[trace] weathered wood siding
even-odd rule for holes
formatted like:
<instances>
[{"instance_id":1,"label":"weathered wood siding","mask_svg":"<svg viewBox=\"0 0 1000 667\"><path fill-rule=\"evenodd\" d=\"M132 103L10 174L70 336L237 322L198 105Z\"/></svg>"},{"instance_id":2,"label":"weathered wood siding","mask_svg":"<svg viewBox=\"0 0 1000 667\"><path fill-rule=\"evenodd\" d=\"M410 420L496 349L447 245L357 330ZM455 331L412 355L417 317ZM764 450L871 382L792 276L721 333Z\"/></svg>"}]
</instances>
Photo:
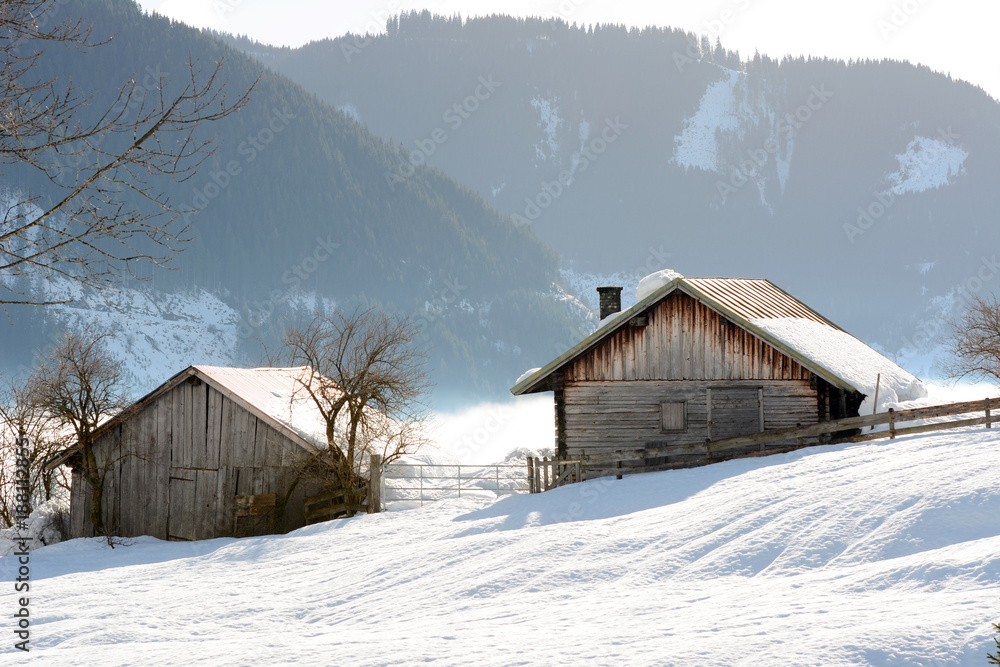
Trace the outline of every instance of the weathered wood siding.
<instances>
[{"instance_id":1,"label":"weathered wood siding","mask_svg":"<svg viewBox=\"0 0 1000 667\"><path fill-rule=\"evenodd\" d=\"M812 374L790 357L743 329L728 321L712 309L684 293L675 292L647 312L647 326L626 326L568 366L565 372L565 381L652 380L713 380L718 379L809 380Z\"/></svg>"},{"instance_id":2,"label":"weathered wood siding","mask_svg":"<svg viewBox=\"0 0 1000 667\"><path fill-rule=\"evenodd\" d=\"M563 390L565 399L565 453L571 458L584 454L651 447L678 446L678 452L704 453L704 443L710 436L714 439L761 431L759 414L763 413L763 429L768 430L816 423L820 419L817 393L808 380L638 381L616 381L567 382ZM662 402L684 402L686 407L686 428L682 431L661 431L660 408ZM712 405L712 424L709 424L709 400Z\"/></svg>"},{"instance_id":3,"label":"weathered wood siding","mask_svg":"<svg viewBox=\"0 0 1000 667\"><path fill-rule=\"evenodd\" d=\"M192 385L185 382L166 392L102 436L94 445L101 461L109 461L103 503L106 524L114 534L124 537L150 535L162 539L191 540L233 535L235 528L235 496L274 493L282 499L296 476L296 465L306 455L300 445L207 383ZM71 533L73 537L94 535L90 519L90 488L79 474L74 474L71 495ZM317 492L314 487L300 484L296 487L275 528L280 533L305 525L302 503L305 494Z\"/></svg>"},{"instance_id":4,"label":"weathered wood siding","mask_svg":"<svg viewBox=\"0 0 1000 667\"><path fill-rule=\"evenodd\" d=\"M826 384L792 358L688 295L677 291L648 311L644 325L627 325L565 367L556 395L557 452L570 458L585 454L652 447L674 447L678 456L704 457L706 440L818 422L825 407L816 388ZM683 429L664 429L661 420L661 403L683 403ZM676 419L679 407L670 405L671 419Z\"/></svg>"}]
</instances>

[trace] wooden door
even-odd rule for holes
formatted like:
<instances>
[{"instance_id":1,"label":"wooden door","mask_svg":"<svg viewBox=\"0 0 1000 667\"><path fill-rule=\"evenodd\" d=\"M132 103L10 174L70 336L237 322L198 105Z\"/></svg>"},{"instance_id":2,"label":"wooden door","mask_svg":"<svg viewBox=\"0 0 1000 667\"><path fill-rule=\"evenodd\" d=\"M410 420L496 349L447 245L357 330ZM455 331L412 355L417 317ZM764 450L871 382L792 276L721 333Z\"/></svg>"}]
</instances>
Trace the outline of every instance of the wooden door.
<instances>
[{"instance_id":1,"label":"wooden door","mask_svg":"<svg viewBox=\"0 0 1000 667\"><path fill-rule=\"evenodd\" d=\"M762 389L755 387L720 387L707 390L708 424L709 439L714 440L751 434L763 431Z\"/></svg>"},{"instance_id":2,"label":"wooden door","mask_svg":"<svg viewBox=\"0 0 1000 667\"><path fill-rule=\"evenodd\" d=\"M195 532L195 506L196 476L195 471L188 469L171 468L169 482L167 529L167 539L188 541L196 539Z\"/></svg>"}]
</instances>

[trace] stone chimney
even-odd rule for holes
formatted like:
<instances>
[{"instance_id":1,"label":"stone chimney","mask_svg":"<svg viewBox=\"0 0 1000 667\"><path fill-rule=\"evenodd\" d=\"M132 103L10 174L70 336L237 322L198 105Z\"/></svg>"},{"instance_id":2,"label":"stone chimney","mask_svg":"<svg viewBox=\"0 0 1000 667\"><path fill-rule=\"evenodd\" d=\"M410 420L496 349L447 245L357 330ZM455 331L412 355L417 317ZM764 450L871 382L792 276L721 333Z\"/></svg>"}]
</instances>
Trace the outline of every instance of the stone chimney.
<instances>
[{"instance_id":1,"label":"stone chimney","mask_svg":"<svg viewBox=\"0 0 1000 667\"><path fill-rule=\"evenodd\" d=\"M600 308L600 319L603 320L608 316L621 310L621 297L622 287L607 286L605 287L596 287L599 294Z\"/></svg>"}]
</instances>

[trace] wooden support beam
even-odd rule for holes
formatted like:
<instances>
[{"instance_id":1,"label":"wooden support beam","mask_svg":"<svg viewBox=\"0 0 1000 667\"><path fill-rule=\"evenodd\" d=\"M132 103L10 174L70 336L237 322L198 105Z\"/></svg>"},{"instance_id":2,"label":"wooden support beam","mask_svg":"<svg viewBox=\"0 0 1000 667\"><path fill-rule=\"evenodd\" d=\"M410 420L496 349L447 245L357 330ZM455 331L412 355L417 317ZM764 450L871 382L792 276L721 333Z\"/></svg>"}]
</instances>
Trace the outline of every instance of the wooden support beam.
<instances>
[{"instance_id":1,"label":"wooden support beam","mask_svg":"<svg viewBox=\"0 0 1000 667\"><path fill-rule=\"evenodd\" d=\"M367 502L367 514L373 514L381 511L382 462L382 456L378 454L371 454L370 461L370 471Z\"/></svg>"}]
</instances>

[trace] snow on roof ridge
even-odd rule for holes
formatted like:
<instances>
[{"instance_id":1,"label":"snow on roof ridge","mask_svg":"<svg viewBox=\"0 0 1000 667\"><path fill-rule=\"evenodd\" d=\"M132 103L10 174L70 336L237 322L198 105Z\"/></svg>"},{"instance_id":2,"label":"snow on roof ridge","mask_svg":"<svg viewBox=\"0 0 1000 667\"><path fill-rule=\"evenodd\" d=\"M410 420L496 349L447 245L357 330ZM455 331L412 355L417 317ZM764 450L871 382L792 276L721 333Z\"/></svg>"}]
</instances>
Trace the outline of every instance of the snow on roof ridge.
<instances>
[{"instance_id":1,"label":"snow on roof ridge","mask_svg":"<svg viewBox=\"0 0 1000 667\"><path fill-rule=\"evenodd\" d=\"M311 368L308 366L299 366L289 367L273 366L253 367L251 368L232 366L196 365L192 367L200 370L209 369L227 371L265 372L305 371Z\"/></svg>"}]
</instances>

